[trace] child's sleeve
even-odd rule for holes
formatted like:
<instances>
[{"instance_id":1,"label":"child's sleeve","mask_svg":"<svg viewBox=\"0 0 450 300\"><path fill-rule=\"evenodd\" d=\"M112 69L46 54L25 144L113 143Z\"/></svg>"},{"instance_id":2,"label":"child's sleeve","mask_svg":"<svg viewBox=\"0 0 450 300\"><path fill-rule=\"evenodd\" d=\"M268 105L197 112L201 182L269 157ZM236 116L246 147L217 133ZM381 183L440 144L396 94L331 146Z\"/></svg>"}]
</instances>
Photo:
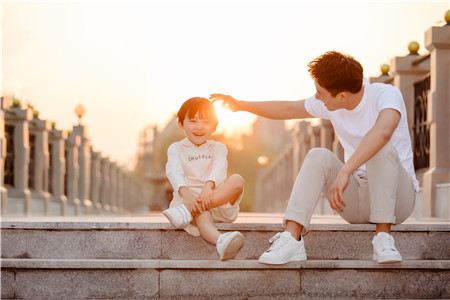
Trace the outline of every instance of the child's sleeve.
<instances>
[{"instance_id":1,"label":"child's sleeve","mask_svg":"<svg viewBox=\"0 0 450 300\"><path fill-rule=\"evenodd\" d=\"M227 154L228 152L226 146L222 144L218 144L214 152L213 163L212 171L211 171L210 175L207 180L208 181L213 181L216 187L217 187L218 183L225 181L227 173L228 162L227 161Z\"/></svg>"},{"instance_id":2,"label":"child's sleeve","mask_svg":"<svg viewBox=\"0 0 450 300\"><path fill-rule=\"evenodd\" d=\"M174 191L178 192L180 187L187 185L184 179L184 173L181 162L178 155L178 149L173 143L168 150L168 160L166 166L166 175L170 182L174 190Z\"/></svg>"}]
</instances>

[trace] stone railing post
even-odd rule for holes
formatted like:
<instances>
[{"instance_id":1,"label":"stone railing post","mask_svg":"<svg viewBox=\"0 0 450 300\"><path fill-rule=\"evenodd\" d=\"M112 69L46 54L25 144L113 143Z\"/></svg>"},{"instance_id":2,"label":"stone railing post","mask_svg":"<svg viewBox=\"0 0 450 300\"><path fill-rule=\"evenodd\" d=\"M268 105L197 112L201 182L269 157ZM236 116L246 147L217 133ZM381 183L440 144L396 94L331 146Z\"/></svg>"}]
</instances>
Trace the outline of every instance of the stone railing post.
<instances>
[{"instance_id":1,"label":"stone railing post","mask_svg":"<svg viewBox=\"0 0 450 300\"><path fill-rule=\"evenodd\" d=\"M409 44L408 48L410 52L407 56L401 57L396 57L391 60L392 73L394 78L393 83L401 92L405 103L408 119L407 118L412 145L414 145L414 136L413 131L415 108L414 83L420 80L429 73L430 67L429 59L425 56L421 56L417 54L419 47L415 41Z\"/></svg>"},{"instance_id":2,"label":"stone railing post","mask_svg":"<svg viewBox=\"0 0 450 300\"><path fill-rule=\"evenodd\" d=\"M439 210L436 202L442 201L446 203L448 210L449 200L448 195L442 199L436 199L436 185L450 182L450 138L450 90L449 86L450 78L450 22L444 27L431 27L425 34L425 46L430 52L430 90L428 94L427 121L429 122L430 138L429 169L423 174L423 216L439 216L448 215L448 211L444 212Z\"/></svg>"},{"instance_id":3,"label":"stone railing post","mask_svg":"<svg viewBox=\"0 0 450 300\"><path fill-rule=\"evenodd\" d=\"M52 128L50 122L42 120L35 116L29 123L30 158L29 169L29 187L31 191L31 213L34 215L49 215L50 197L48 190L49 157L48 131Z\"/></svg>"},{"instance_id":4,"label":"stone railing post","mask_svg":"<svg viewBox=\"0 0 450 300\"><path fill-rule=\"evenodd\" d=\"M29 143L29 132L28 121L32 119L32 109L21 109L18 107L12 107L5 110L5 129L6 147L5 168L4 183L8 191L7 208L7 214L11 215L30 215L31 211L31 194L28 188L28 168L30 152Z\"/></svg>"},{"instance_id":5,"label":"stone railing post","mask_svg":"<svg viewBox=\"0 0 450 300\"><path fill-rule=\"evenodd\" d=\"M338 138L337 139L337 135L334 135L332 152L333 152L343 163L345 159L345 155L344 150Z\"/></svg>"},{"instance_id":6,"label":"stone railing post","mask_svg":"<svg viewBox=\"0 0 450 300\"><path fill-rule=\"evenodd\" d=\"M101 158L101 186L100 201L103 209L103 213L107 214L111 213L110 196L110 165L108 156L103 158Z\"/></svg>"},{"instance_id":7,"label":"stone railing post","mask_svg":"<svg viewBox=\"0 0 450 300\"><path fill-rule=\"evenodd\" d=\"M75 216L80 215L80 201L78 197L78 179L79 175L78 156L78 150L80 143L80 137L72 133L68 137L65 142L65 159L66 163L65 188L65 194L67 198L66 215L71 216Z\"/></svg>"},{"instance_id":8,"label":"stone railing post","mask_svg":"<svg viewBox=\"0 0 450 300\"><path fill-rule=\"evenodd\" d=\"M308 127L308 133L310 137L310 147L313 148L320 147L320 127L318 126L313 125L310 123Z\"/></svg>"},{"instance_id":9,"label":"stone railing post","mask_svg":"<svg viewBox=\"0 0 450 300\"><path fill-rule=\"evenodd\" d=\"M90 153L91 161L91 169L90 167L91 174L90 176L91 180L90 191L90 198L92 202L93 212L95 214L102 214L102 208L100 196L101 192L101 156L100 152L94 152L91 147Z\"/></svg>"},{"instance_id":10,"label":"stone railing post","mask_svg":"<svg viewBox=\"0 0 450 300\"><path fill-rule=\"evenodd\" d=\"M390 69L389 65L385 64L384 64L380 67L380 71L383 73L378 77L372 77L368 78L369 82L372 83L377 83L392 84L394 78L388 74Z\"/></svg>"},{"instance_id":11,"label":"stone railing post","mask_svg":"<svg viewBox=\"0 0 450 300\"><path fill-rule=\"evenodd\" d=\"M91 165L90 160L90 141L87 136L87 128L82 125L78 125L73 127L73 134L74 134L80 137L79 154L79 176L78 195L81 205L81 214L89 215L92 211L92 203L89 198L90 184L90 169Z\"/></svg>"},{"instance_id":12,"label":"stone railing post","mask_svg":"<svg viewBox=\"0 0 450 300\"><path fill-rule=\"evenodd\" d=\"M320 119L319 123L320 135L320 147L325 148L331 151L333 151L334 131L334 129L330 120L324 119Z\"/></svg>"},{"instance_id":13,"label":"stone railing post","mask_svg":"<svg viewBox=\"0 0 450 300\"><path fill-rule=\"evenodd\" d=\"M7 214L7 198L8 200L7 190L4 183L5 165L5 161L7 150L7 142L5 136L5 117L4 110L5 100L2 96L0 99L1 110L0 113L0 146L1 154L0 177L0 181L1 187L0 185L1 209L1 214Z\"/></svg>"},{"instance_id":14,"label":"stone railing post","mask_svg":"<svg viewBox=\"0 0 450 300\"><path fill-rule=\"evenodd\" d=\"M118 197L117 180L117 167L115 163L110 161L110 170L109 168L110 174L110 199L111 211L114 215L118 213L118 208L117 201Z\"/></svg>"},{"instance_id":15,"label":"stone railing post","mask_svg":"<svg viewBox=\"0 0 450 300\"><path fill-rule=\"evenodd\" d=\"M124 184L125 176L124 172L122 168L118 167L117 172L117 178L118 176L117 185L117 202L118 212L119 214L123 214L125 213L124 200Z\"/></svg>"},{"instance_id":16,"label":"stone railing post","mask_svg":"<svg viewBox=\"0 0 450 300\"><path fill-rule=\"evenodd\" d=\"M51 195L49 209L49 215L58 216L66 215L67 209L66 207L67 203L67 198L64 194L64 180L66 171L65 152L65 144L64 140L67 139L67 132L52 128L48 135L49 143L49 192Z\"/></svg>"},{"instance_id":17,"label":"stone railing post","mask_svg":"<svg viewBox=\"0 0 450 300\"><path fill-rule=\"evenodd\" d=\"M306 121L300 121L300 130L299 128L300 134L300 164L302 164L307 154L311 148L311 136L309 132L310 122Z\"/></svg>"}]
</instances>

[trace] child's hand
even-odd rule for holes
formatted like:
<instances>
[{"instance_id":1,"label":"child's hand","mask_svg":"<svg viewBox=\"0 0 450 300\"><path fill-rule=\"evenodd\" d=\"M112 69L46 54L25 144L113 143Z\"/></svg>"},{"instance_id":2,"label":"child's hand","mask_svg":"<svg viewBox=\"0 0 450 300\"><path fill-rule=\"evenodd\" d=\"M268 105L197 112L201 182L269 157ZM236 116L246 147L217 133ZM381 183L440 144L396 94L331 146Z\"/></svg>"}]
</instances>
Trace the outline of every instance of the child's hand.
<instances>
[{"instance_id":1,"label":"child's hand","mask_svg":"<svg viewBox=\"0 0 450 300\"><path fill-rule=\"evenodd\" d=\"M201 207L202 206L198 203L196 198L189 189L185 186L184 186L179 189L179 192L183 198L185 206L192 215L194 215L202 212Z\"/></svg>"},{"instance_id":2,"label":"child's hand","mask_svg":"<svg viewBox=\"0 0 450 300\"><path fill-rule=\"evenodd\" d=\"M213 199L214 193L214 182L210 181L206 182L197 200L201 205L202 210L205 211L210 209L210 206Z\"/></svg>"}]
</instances>

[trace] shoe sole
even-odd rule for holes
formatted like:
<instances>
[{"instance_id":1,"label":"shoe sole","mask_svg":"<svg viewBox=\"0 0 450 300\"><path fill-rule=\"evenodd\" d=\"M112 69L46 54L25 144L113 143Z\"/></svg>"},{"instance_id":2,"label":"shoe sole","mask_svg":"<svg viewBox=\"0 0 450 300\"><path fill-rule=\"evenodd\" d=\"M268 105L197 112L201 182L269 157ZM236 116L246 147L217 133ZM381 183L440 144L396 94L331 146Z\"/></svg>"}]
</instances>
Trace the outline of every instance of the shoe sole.
<instances>
[{"instance_id":1,"label":"shoe sole","mask_svg":"<svg viewBox=\"0 0 450 300\"><path fill-rule=\"evenodd\" d=\"M277 265L285 264L291 262L299 262L308 260L306 254L299 254L290 259L280 259L261 257L259 258L259 262L264 264Z\"/></svg>"},{"instance_id":2,"label":"shoe sole","mask_svg":"<svg viewBox=\"0 0 450 300\"><path fill-rule=\"evenodd\" d=\"M395 263L402 262L402 258L400 255L400 257L395 255L391 255L380 258L375 254L373 254L373 260L377 261L379 263L384 264L391 263Z\"/></svg>"},{"instance_id":3,"label":"shoe sole","mask_svg":"<svg viewBox=\"0 0 450 300\"><path fill-rule=\"evenodd\" d=\"M244 243L244 239L242 233L238 235L234 236L225 247L225 250L222 257L220 257L220 260L224 261L226 260L233 259L236 255L239 250L243 245Z\"/></svg>"}]
</instances>

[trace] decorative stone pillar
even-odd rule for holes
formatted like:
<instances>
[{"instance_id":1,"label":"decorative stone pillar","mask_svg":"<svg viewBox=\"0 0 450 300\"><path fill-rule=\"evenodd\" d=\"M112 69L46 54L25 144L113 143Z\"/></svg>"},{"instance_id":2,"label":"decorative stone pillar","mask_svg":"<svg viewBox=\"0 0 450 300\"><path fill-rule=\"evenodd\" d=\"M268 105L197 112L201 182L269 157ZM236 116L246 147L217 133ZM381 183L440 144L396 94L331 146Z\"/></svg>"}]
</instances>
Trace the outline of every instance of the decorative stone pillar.
<instances>
[{"instance_id":1,"label":"decorative stone pillar","mask_svg":"<svg viewBox=\"0 0 450 300\"><path fill-rule=\"evenodd\" d=\"M67 132L53 128L48 134L49 144L49 193L51 194L49 210L49 215L56 216L62 216L66 215L67 209L67 198L64 194L64 182L66 170L65 151L65 141L67 138Z\"/></svg>"},{"instance_id":2,"label":"decorative stone pillar","mask_svg":"<svg viewBox=\"0 0 450 300\"><path fill-rule=\"evenodd\" d=\"M410 52L407 56L401 57L396 57L391 60L392 72L394 80L393 81L393 85L397 87L401 91L405 104L408 118L407 118L412 146L414 144L414 136L413 131L415 108L414 83L424 78L429 73L430 67L430 61L427 55L421 57L417 52L419 49L419 44L416 42L412 42L407 46Z\"/></svg>"},{"instance_id":3,"label":"decorative stone pillar","mask_svg":"<svg viewBox=\"0 0 450 300\"><path fill-rule=\"evenodd\" d=\"M332 152L344 163L345 159L345 152L338 138L337 139L337 135L334 135Z\"/></svg>"},{"instance_id":4,"label":"decorative stone pillar","mask_svg":"<svg viewBox=\"0 0 450 300\"><path fill-rule=\"evenodd\" d=\"M7 147L6 143L7 143L5 136L5 121L4 110L5 100L3 96L0 99L1 112L0 110L0 142L1 146L0 147L1 151L0 180L1 188L0 186L1 208L1 213L2 215L7 213L7 198L8 200L7 190L4 183L5 165L5 160L7 151Z\"/></svg>"},{"instance_id":5,"label":"decorative stone pillar","mask_svg":"<svg viewBox=\"0 0 450 300\"><path fill-rule=\"evenodd\" d=\"M378 77L372 77L368 78L369 82L372 83L377 83L392 84L394 79L393 77L389 75L389 71L390 69L389 65L385 64L384 64L380 67L380 71L383 73Z\"/></svg>"},{"instance_id":6,"label":"decorative stone pillar","mask_svg":"<svg viewBox=\"0 0 450 300\"><path fill-rule=\"evenodd\" d=\"M100 201L103 209L103 213L107 214L111 213L110 194L110 166L109 159L110 158L106 157L105 158L101 158L101 186Z\"/></svg>"},{"instance_id":7,"label":"decorative stone pillar","mask_svg":"<svg viewBox=\"0 0 450 300\"><path fill-rule=\"evenodd\" d=\"M306 121L300 121L299 127L300 137L300 165L302 164L307 154L311 148L311 137L309 133L308 129L311 125L310 122Z\"/></svg>"},{"instance_id":8,"label":"decorative stone pillar","mask_svg":"<svg viewBox=\"0 0 450 300\"><path fill-rule=\"evenodd\" d=\"M325 148L331 151L333 150L334 130L334 129L330 120L326 119L320 119L318 127L319 127L320 131L320 146L321 148Z\"/></svg>"},{"instance_id":9,"label":"decorative stone pillar","mask_svg":"<svg viewBox=\"0 0 450 300\"><path fill-rule=\"evenodd\" d=\"M80 198L81 208L81 215L88 215L92 213L92 202L89 198L90 186L91 179L90 178L91 173L90 169L91 165L90 148L90 141L87 135L87 128L82 125L78 125L73 127L73 134L74 134L80 137L79 153L79 172L78 195L79 200Z\"/></svg>"},{"instance_id":10,"label":"decorative stone pillar","mask_svg":"<svg viewBox=\"0 0 450 300\"><path fill-rule=\"evenodd\" d=\"M80 201L78 197L78 179L79 175L78 156L78 151L80 143L80 137L72 133L68 137L65 142L65 152L66 170L64 188L65 186L65 194L67 198L67 209L64 215L71 216L76 216L80 215Z\"/></svg>"},{"instance_id":11,"label":"decorative stone pillar","mask_svg":"<svg viewBox=\"0 0 450 300\"><path fill-rule=\"evenodd\" d=\"M91 171L90 179L91 177L90 191L90 199L92 202L92 206L93 208L92 213L97 214L102 214L102 207L100 198L101 190L101 156L100 152L95 152L91 147L90 152L91 162L90 173Z\"/></svg>"},{"instance_id":12,"label":"decorative stone pillar","mask_svg":"<svg viewBox=\"0 0 450 300\"><path fill-rule=\"evenodd\" d=\"M110 162L110 189L111 193L110 195L111 211L113 214L117 214L118 210L117 199L118 199L117 178L117 167L115 163L114 162Z\"/></svg>"},{"instance_id":13,"label":"decorative stone pillar","mask_svg":"<svg viewBox=\"0 0 450 300\"><path fill-rule=\"evenodd\" d=\"M49 121L39 119L37 113L29 123L30 160L29 165L29 188L31 192L31 214L34 215L44 216L49 214L50 200L50 195L48 191L49 155L48 132L51 128L51 125Z\"/></svg>"},{"instance_id":14,"label":"decorative stone pillar","mask_svg":"<svg viewBox=\"0 0 450 300\"><path fill-rule=\"evenodd\" d=\"M320 128L319 126L315 126L310 123L308 129L308 133L310 137L310 147L313 148L320 147Z\"/></svg>"},{"instance_id":15,"label":"decorative stone pillar","mask_svg":"<svg viewBox=\"0 0 450 300\"><path fill-rule=\"evenodd\" d=\"M450 78L450 26L448 22L446 26L440 27L431 27L425 34L425 46L430 52L430 90L428 94L427 113L427 121L429 122L430 142L429 169L424 173L423 180L423 216L441 216L442 212L436 208L443 205L436 205L436 201L446 201L448 208L449 196L439 199L436 198L436 185L450 183L450 149L449 145L450 141L450 90L449 86Z\"/></svg>"},{"instance_id":16,"label":"decorative stone pillar","mask_svg":"<svg viewBox=\"0 0 450 300\"><path fill-rule=\"evenodd\" d=\"M125 176L124 172L122 168L118 167L117 172L118 179L117 182L117 199L118 213L122 215L123 214L125 213L124 200L124 184Z\"/></svg>"},{"instance_id":17,"label":"decorative stone pillar","mask_svg":"<svg viewBox=\"0 0 450 300\"><path fill-rule=\"evenodd\" d=\"M14 106L5 110L5 128L6 148L5 167L4 182L8 193L8 197L6 206L8 215L30 215L31 211L31 194L28 188L28 168L30 151L29 144L29 132L28 121L32 119L33 113L31 109L22 109Z\"/></svg>"}]
</instances>

